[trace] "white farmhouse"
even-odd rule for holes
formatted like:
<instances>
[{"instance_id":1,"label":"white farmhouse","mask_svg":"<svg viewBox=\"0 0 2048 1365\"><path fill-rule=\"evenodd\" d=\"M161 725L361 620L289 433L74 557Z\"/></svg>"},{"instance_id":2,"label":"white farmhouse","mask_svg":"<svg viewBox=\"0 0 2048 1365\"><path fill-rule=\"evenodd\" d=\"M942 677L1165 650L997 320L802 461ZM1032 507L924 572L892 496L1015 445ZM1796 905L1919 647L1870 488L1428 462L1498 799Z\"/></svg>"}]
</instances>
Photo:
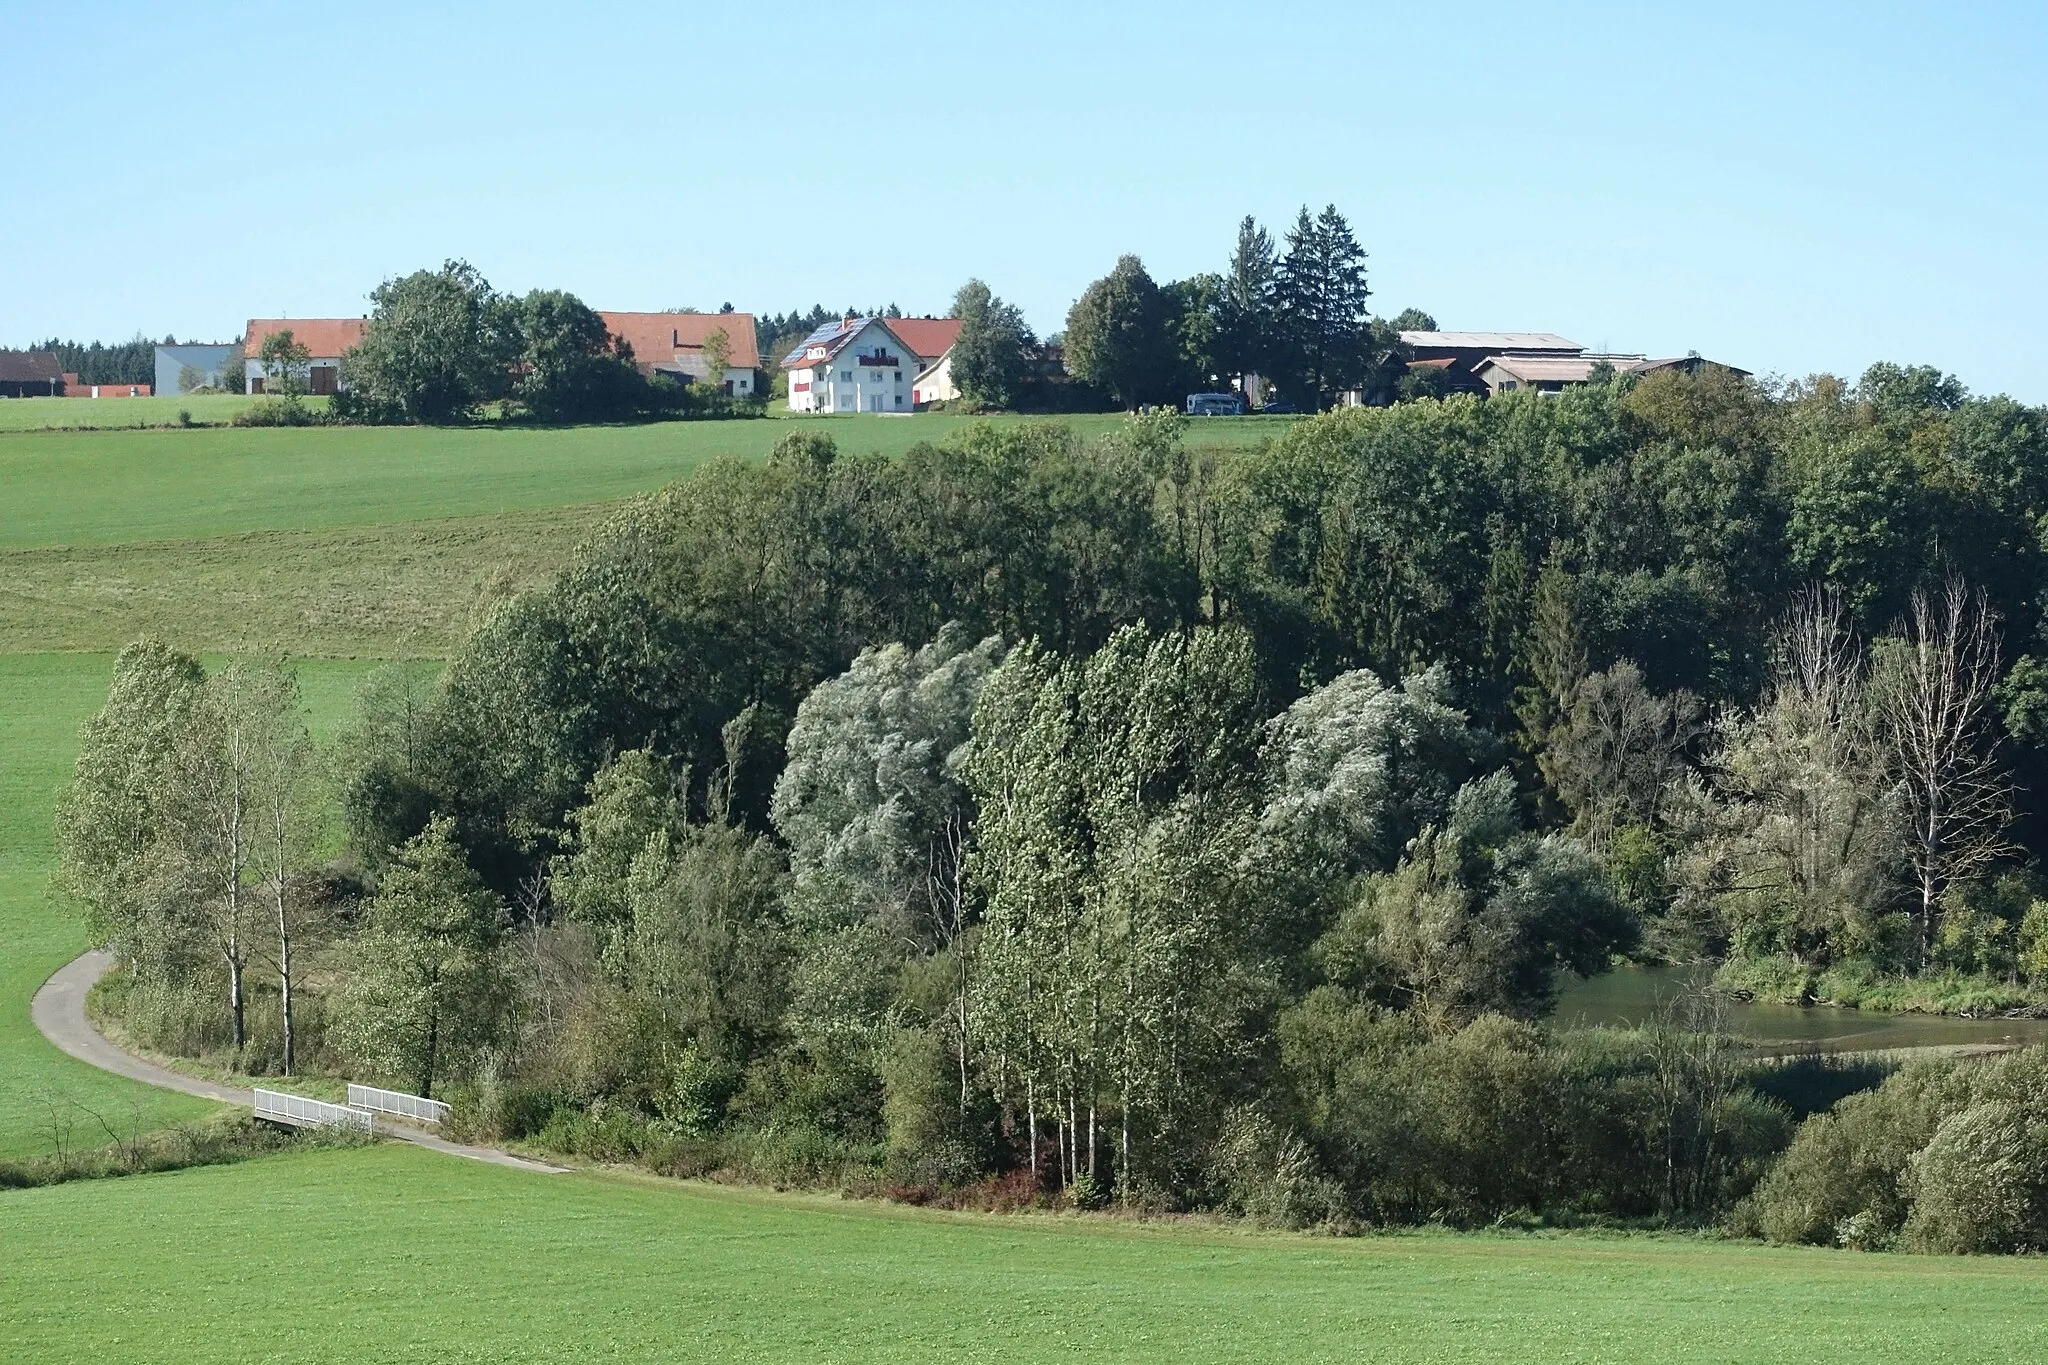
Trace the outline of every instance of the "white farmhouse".
<instances>
[{"instance_id":1,"label":"white farmhouse","mask_svg":"<svg viewBox=\"0 0 2048 1365\"><path fill-rule=\"evenodd\" d=\"M780 367L788 373L789 411L801 413L911 413L911 383L920 367L918 356L892 330L885 319L864 316L831 323L817 329L783 359Z\"/></svg>"},{"instance_id":2,"label":"white farmhouse","mask_svg":"<svg viewBox=\"0 0 2048 1365\"><path fill-rule=\"evenodd\" d=\"M260 356L263 342L274 333L291 332L294 342L305 349L309 359L297 369L297 376L310 394L330 395L338 391L340 366L345 353L363 340L368 324L363 318L249 319L242 342L248 392L261 394L269 377Z\"/></svg>"}]
</instances>

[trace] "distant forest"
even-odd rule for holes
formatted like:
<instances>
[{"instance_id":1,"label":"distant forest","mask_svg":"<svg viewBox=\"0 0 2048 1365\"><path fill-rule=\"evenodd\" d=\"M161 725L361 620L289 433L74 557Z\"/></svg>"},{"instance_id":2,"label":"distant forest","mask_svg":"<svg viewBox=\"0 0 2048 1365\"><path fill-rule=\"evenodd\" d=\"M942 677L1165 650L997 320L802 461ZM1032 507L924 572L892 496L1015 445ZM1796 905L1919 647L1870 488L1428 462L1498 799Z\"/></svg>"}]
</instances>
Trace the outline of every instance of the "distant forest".
<instances>
[{"instance_id":1,"label":"distant forest","mask_svg":"<svg viewBox=\"0 0 2048 1365\"><path fill-rule=\"evenodd\" d=\"M67 341L51 338L23 348L32 351L57 353L62 371L77 374L82 384L148 384L153 382L155 371L154 349L158 344L177 345L177 338L167 334L160 344L139 333L129 341L116 343Z\"/></svg>"}]
</instances>

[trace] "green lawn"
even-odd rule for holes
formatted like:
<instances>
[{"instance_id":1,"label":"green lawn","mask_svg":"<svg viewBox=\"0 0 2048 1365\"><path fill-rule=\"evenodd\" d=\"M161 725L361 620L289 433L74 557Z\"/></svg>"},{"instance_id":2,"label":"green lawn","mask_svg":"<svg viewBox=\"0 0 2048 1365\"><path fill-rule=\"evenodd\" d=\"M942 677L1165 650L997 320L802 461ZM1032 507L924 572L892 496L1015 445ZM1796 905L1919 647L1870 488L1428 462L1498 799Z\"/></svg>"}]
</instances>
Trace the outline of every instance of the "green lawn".
<instances>
[{"instance_id":1,"label":"green lawn","mask_svg":"<svg viewBox=\"0 0 2048 1365\"><path fill-rule=\"evenodd\" d=\"M1189 1229L1137 1229L1044 1218L960 1217L598 1175L538 1176L391 1147L302 1154L228 1167L0 1195L0 1336L9 1358L47 1363L125 1361L545 1362L830 1361L1517 1362L2033 1362L2048 1354L2048 1268L2036 1261L1965 1261L1773 1250L1674 1240L1428 1234L1340 1241Z\"/></svg>"},{"instance_id":2,"label":"green lawn","mask_svg":"<svg viewBox=\"0 0 2048 1365\"><path fill-rule=\"evenodd\" d=\"M52 863L51 798L68 777L76 751L78 727L104 700L112 659L107 655L59 654L51 655L0 655L0 1158L39 1154L52 1149L52 1122L71 1125L73 1141L105 1141L90 1111L98 1111L125 1133L138 1119L147 1128L193 1116L207 1108L202 1102L121 1080L59 1054L34 1031L29 1014L29 998L53 970L88 946L81 925L48 887ZM324 730L347 713L356 688L373 663L314 661L300 665L302 689L317 726Z\"/></svg>"},{"instance_id":3,"label":"green lawn","mask_svg":"<svg viewBox=\"0 0 2048 1365\"><path fill-rule=\"evenodd\" d=\"M156 632L188 649L218 653L281 651L308 656L446 657L487 602L504 593L548 580L617 503L486 516L299 531L258 531L206 540L0 549L0 640L15 651L114 650L143 633Z\"/></svg>"},{"instance_id":4,"label":"green lawn","mask_svg":"<svg viewBox=\"0 0 2048 1365\"><path fill-rule=\"evenodd\" d=\"M214 429L31 433L0 436L0 484L8 493L0 521L0 548L214 538L258 530L300 531L491 514L603 502L662 487L716 453L758 457L794 428L828 430L845 450L898 454L919 440L939 440L975 419L942 415L668 423L627 427L425 429L405 428ZM1192 441L1212 446L1257 444L1281 428L1264 419L1211 419L1191 425ZM1109 415L1068 419L1085 432L1110 431L1123 419Z\"/></svg>"},{"instance_id":5,"label":"green lawn","mask_svg":"<svg viewBox=\"0 0 2048 1365\"><path fill-rule=\"evenodd\" d=\"M245 395L204 394L139 398L37 398L0 401L0 431L91 428L96 429L166 426L179 423L181 412L188 413L194 423L223 423L261 399ZM325 398L307 399L311 406L324 407Z\"/></svg>"}]
</instances>

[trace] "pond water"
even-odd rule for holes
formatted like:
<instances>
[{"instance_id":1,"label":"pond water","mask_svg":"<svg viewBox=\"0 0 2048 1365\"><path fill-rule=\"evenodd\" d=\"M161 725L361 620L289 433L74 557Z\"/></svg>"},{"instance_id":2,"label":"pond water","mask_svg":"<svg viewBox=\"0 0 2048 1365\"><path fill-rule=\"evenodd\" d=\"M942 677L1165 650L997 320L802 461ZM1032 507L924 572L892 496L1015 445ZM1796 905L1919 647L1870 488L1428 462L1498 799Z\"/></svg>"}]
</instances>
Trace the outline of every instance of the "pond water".
<instances>
[{"instance_id":1,"label":"pond water","mask_svg":"<svg viewBox=\"0 0 2048 1365\"><path fill-rule=\"evenodd\" d=\"M2048 1043L2048 1020L1965 1019L1931 1015L1729 1001L1728 1029L1767 1053L1837 1052L1947 1045ZM1712 977L1712 966L1624 967L1593 978L1561 977L1558 1004L1550 1022L1557 1025L1637 1025L1649 1020L1661 1001Z\"/></svg>"}]
</instances>

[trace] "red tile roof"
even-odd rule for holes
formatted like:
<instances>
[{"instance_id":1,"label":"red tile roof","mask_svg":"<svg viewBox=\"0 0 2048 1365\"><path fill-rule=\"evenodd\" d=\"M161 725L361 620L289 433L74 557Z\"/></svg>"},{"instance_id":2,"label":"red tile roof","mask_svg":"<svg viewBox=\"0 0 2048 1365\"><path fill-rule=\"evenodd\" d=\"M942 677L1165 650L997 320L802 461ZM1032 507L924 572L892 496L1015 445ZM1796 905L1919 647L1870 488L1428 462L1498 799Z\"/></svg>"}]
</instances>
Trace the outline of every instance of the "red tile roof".
<instances>
[{"instance_id":1,"label":"red tile roof","mask_svg":"<svg viewBox=\"0 0 2048 1365\"><path fill-rule=\"evenodd\" d=\"M962 325L960 320L951 318L885 318L881 321L903 345L926 364L935 360L953 345Z\"/></svg>"},{"instance_id":2,"label":"red tile roof","mask_svg":"<svg viewBox=\"0 0 2048 1365\"><path fill-rule=\"evenodd\" d=\"M312 359L337 358L361 341L368 325L367 320L360 318L335 319L253 319L248 322L242 343L247 359L257 359L263 340L275 332L290 330L298 344L304 346Z\"/></svg>"},{"instance_id":3,"label":"red tile roof","mask_svg":"<svg viewBox=\"0 0 2048 1365\"><path fill-rule=\"evenodd\" d=\"M753 315L746 313L677 313L600 312L608 329L631 344L636 361L643 367L676 362L686 355L700 356L705 342L716 330L725 330L730 342L729 365L747 370L760 367Z\"/></svg>"}]
</instances>

